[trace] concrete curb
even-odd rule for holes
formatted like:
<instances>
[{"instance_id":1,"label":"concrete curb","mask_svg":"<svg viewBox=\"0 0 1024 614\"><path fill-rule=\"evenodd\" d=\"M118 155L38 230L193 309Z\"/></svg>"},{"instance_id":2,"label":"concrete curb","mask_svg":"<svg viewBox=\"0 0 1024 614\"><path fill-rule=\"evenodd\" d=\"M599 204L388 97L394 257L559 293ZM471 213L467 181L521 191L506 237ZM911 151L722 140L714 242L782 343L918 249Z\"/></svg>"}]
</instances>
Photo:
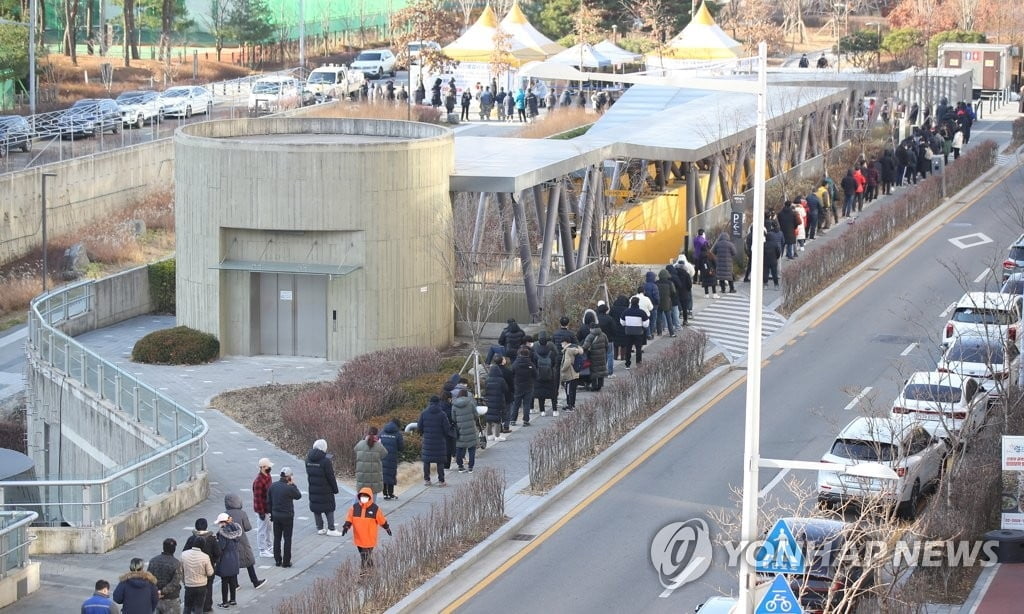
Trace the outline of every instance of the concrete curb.
<instances>
[{"instance_id":1,"label":"concrete curb","mask_svg":"<svg viewBox=\"0 0 1024 614\"><path fill-rule=\"evenodd\" d=\"M982 600L993 580L1001 564L998 564L983 568L971 592L960 607L961 614L973 614L981 605Z\"/></svg>"},{"instance_id":2,"label":"concrete curb","mask_svg":"<svg viewBox=\"0 0 1024 614\"><path fill-rule=\"evenodd\" d=\"M493 544L517 533L533 516L533 512L542 505L551 505L565 496L579 483L612 461L625 465L643 450L627 455L622 450L647 433L648 429L666 420L672 420L666 425L668 431L688 419L699 409L699 405L692 406L675 416L670 415L692 397L698 396L721 384L734 369L727 364L715 368L607 448L554 487L544 495L525 495L520 492L529 486L529 475L506 488L506 501L514 497L529 497L532 502L488 537L386 611L390 614L416 610L424 600L457 579L461 570L478 562L488 553ZM742 374L734 373L732 377L742 377ZM718 351L708 357L716 356Z\"/></svg>"}]
</instances>

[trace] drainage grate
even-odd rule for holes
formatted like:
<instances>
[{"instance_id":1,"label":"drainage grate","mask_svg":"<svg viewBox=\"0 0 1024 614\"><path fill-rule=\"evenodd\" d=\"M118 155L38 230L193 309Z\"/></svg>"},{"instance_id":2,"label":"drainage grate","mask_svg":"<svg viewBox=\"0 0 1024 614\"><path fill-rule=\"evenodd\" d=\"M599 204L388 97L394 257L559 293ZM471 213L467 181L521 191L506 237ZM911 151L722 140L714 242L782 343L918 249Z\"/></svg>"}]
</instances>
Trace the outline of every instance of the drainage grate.
<instances>
[{"instance_id":1,"label":"drainage grate","mask_svg":"<svg viewBox=\"0 0 1024 614\"><path fill-rule=\"evenodd\" d=\"M519 541L530 541L536 537L536 535L520 533L514 535L509 538L510 540Z\"/></svg>"}]
</instances>

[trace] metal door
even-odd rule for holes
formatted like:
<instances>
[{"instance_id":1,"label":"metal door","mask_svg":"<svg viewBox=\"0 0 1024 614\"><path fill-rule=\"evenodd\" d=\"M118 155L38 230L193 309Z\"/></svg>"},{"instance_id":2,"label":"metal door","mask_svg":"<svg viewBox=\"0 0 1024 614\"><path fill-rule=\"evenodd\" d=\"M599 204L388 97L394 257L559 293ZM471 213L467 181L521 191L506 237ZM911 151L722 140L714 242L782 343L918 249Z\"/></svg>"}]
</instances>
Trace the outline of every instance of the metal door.
<instances>
[{"instance_id":1,"label":"metal door","mask_svg":"<svg viewBox=\"0 0 1024 614\"><path fill-rule=\"evenodd\" d=\"M293 355L317 357L326 357L326 275L302 275L279 273L260 273L259 278L259 353L266 355Z\"/></svg>"},{"instance_id":2,"label":"metal door","mask_svg":"<svg viewBox=\"0 0 1024 614\"><path fill-rule=\"evenodd\" d=\"M1000 82L1000 53L986 51L983 55L982 82L982 88L988 90L1001 89Z\"/></svg>"}]
</instances>

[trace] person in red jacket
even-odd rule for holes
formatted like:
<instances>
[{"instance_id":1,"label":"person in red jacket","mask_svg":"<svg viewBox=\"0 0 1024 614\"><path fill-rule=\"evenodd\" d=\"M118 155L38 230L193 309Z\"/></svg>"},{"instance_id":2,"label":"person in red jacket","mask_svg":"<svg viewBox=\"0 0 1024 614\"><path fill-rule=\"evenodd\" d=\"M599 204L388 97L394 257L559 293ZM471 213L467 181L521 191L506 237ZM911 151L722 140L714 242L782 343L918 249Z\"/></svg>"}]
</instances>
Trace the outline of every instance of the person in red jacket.
<instances>
[{"instance_id":1,"label":"person in red jacket","mask_svg":"<svg viewBox=\"0 0 1024 614\"><path fill-rule=\"evenodd\" d=\"M855 210L861 213L864 202L864 195L867 179L862 171L862 167L857 167L854 171L853 176L857 183L855 201Z\"/></svg>"},{"instance_id":2,"label":"person in red jacket","mask_svg":"<svg viewBox=\"0 0 1024 614\"><path fill-rule=\"evenodd\" d=\"M273 481L270 475L273 464L268 458L262 458L258 461L259 472L252 485L253 501L253 510L257 514L256 531L256 540L259 557L273 558L272 526L269 518L270 511L267 501L267 493Z\"/></svg>"},{"instance_id":3,"label":"person in red jacket","mask_svg":"<svg viewBox=\"0 0 1024 614\"><path fill-rule=\"evenodd\" d=\"M374 566L371 557L373 549L377 545L378 527L383 527L389 536L393 534L383 512L373 501L373 492L371 488L365 487L358 491L358 501L349 508L342 530L343 535L353 528L353 541L360 554L362 567L365 568Z\"/></svg>"}]
</instances>

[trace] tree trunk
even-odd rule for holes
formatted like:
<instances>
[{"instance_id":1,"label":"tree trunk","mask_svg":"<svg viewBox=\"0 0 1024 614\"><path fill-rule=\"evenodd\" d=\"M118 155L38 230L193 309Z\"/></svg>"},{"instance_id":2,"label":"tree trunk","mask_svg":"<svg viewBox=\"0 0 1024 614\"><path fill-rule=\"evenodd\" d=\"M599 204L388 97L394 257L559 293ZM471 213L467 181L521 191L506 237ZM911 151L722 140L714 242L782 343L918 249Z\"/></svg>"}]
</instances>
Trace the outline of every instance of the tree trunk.
<instances>
[{"instance_id":1,"label":"tree trunk","mask_svg":"<svg viewBox=\"0 0 1024 614\"><path fill-rule=\"evenodd\" d=\"M65 55L71 58L72 65L77 66L76 31L77 19L79 4L79 0L65 0L64 6L65 12L64 51Z\"/></svg>"},{"instance_id":2,"label":"tree trunk","mask_svg":"<svg viewBox=\"0 0 1024 614\"><path fill-rule=\"evenodd\" d=\"M123 52L124 66L129 68L131 59L138 59L137 52L133 54L131 51L133 44L135 26L134 21L134 0L124 0L123 7Z\"/></svg>"},{"instance_id":3,"label":"tree trunk","mask_svg":"<svg viewBox=\"0 0 1024 614\"><path fill-rule=\"evenodd\" d=\"M174 17L174 0L162 0L161 17L161 35L159 47L159 54L161 61L169 62L171 51L171 35L173 27Z\"/></svg>"},{"instance_id":4,"label":"tree trunk","mask_svg":"<svg viewBox=\"0 0 1024 614\"><path fill-rule=\"evenodd\" d=\"M96 14L95 7L95 0L86 0L86 19L87 23L86 34L87 51L88 55L94 55L94 46L93 42L95 33L93 26L93 22Z\"/></svg>"}]
</instances>

